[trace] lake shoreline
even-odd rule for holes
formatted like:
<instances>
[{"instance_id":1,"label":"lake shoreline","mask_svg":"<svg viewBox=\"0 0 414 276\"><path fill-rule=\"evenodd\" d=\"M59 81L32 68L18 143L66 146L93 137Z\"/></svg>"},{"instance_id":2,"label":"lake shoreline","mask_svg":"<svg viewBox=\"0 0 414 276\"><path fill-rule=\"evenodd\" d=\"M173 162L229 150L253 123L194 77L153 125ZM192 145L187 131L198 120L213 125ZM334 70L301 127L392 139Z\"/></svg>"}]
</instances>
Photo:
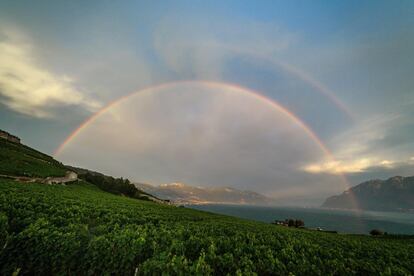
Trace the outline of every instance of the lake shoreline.
<instances>
[{"instance_id":1,"label":"lake shoreline","mask_svg":"<svg viewBox=\"0 0 414 276\"><path fill-rule=\"evenodd\" d=\"M327 231L335 231L346 234L368 234L373 229L379 229L390 234L409 235L414 235L414 213L392 212L384 212L335 209L303 207L277 207L249 205L219 204L198 204L196 205L185 205L189 208L238 217L241 218L270 223L276 220L295 219L299 219L304 220L306 228L320 228Z\"/></svg>"}]
</instances>

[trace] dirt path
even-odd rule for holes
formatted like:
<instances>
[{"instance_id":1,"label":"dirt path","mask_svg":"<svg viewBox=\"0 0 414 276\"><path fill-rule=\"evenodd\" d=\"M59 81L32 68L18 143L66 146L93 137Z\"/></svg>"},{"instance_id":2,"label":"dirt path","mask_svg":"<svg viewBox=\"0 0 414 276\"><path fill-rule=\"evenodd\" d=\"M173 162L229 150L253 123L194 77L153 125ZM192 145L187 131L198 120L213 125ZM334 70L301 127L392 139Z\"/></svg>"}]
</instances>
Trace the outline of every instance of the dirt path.
<instances>
[{"instance_id":1,"label":"dirt path","mask_svg":"<svg viewBox=\"0 0 414 276\"><path fill-rule=\"evenodd\" d=\"M34 178L22 176L18 176L8 175L0 174L0 177L3 178L11 179L22 182L39 182L43 180L43 178Z\"/></svg>"},{"instance_id":2,"label":"dirt path","mask_svg":"<svg viewBox=\"0 0 414 276\"><path fill-rule=\"evenodd\" d=\"M67 171L65 176L63 177L53 177L41 178L35 177L17 176L0 174L0 177L5 178L12 179L16 181L29 183L38 182L48 184L65 184L71 182L77 181L79 179L78 178L77 174L71 171Z\"/></svg>"}]
</instances>

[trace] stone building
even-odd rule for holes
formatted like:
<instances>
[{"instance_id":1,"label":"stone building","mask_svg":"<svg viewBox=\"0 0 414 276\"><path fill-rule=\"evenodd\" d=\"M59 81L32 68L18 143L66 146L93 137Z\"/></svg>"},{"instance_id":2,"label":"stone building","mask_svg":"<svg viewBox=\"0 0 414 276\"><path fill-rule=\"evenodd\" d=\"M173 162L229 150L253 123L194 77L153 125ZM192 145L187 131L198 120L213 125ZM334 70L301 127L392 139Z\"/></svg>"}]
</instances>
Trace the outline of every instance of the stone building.
<instances>
[{"instance_id":1,"label":"stone building","mask_svg":"<svg viewBox=\"0 0 414 276\"><path fill-rule=\"evenodd\" d=\"M5 131L1 130L0 131L0 138L2 138L15 143L20 143L20 138L9 133Z\"/></svg>"},{"instance_id":2,"label":"stone building","mask_svg":"<svg viewBox=\"0 0 414 276\"><path fill-rule=\"evenodd\" d=\"M64 184L77 181L78 180L78 176L75 172L69 171L67 171L65 176L63 177L47 177L43 182L47 184Z\"/></svg>"}]
</instances>

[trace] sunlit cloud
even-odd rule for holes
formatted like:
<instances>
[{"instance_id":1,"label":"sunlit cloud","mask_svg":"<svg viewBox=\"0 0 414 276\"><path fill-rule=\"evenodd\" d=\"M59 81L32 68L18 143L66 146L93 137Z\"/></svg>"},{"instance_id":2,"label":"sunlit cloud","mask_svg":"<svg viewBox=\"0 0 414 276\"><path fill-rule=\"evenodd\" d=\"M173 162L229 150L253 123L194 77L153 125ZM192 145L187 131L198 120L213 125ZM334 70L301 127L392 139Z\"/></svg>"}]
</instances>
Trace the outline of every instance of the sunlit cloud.
<instances>
[{"instance_id":1,"label":"sunlit cloud","mask_svg":"<svg viewBox=\"0 0 414 276\"><path fill-rule=\"evenodd\" d=\"M405 168L413 164L412 154L407 154L407 152L412 146L412 140L408 138L411 127L410 112L401 108L400 113L394 112L395 113L377 115L367 119L360 121L353 127L339 134L330 141L330 147L335 149L334 151L335 161L328 161L321 160L305 165L302 169L306 172L313 174L361 174L374 171L379 171L397 173L399 168Z\"/></svg>"},{"instance_id":2,"label":"sunlit cloud","mask_svg":"<svg viewBox=\"0 0 414 276\"><path fill-rule=\"evenodd\" d=\"M55 108L66 106L80 106L90 111L94 111L101 106L98 101L91 99L74 86L74 80L67 76L55 74L37 63L33 54L33 48L28 39L21 34L14 31L0 29L0 102L15 111L27 115L40 118L49 117L55 116Z\"/></svg>"},{"instance_id":3,"label":"sunlit cloud","mask_svg":"<svg viewBox=\"0 0 414 276\"><path fill-rule=\"evenodd\" d=\"M396 161L394 160L366 158L362 159L343 161L332 161L315 163L304 166L303 169L306 172L313 174L330 174L334 175L343 174L352 174L368 172L382 170L388 170L397 169L401 167L405 167L414 165L414 158L412 157L408 159L404 159Z\"/></svg>"},{"instance_id":4,"label":"sunlit cloud","mask_svg":"<svg viewBox=\"0 0 414 276\"><path fill-rule=\"evenodd\" d=\"M388 160L384 160L380 162L380 165L385 167L392 168L395 162L393 161Z\"/></svg>"},{"instance_id":5,"label":"sunlit cloud","mask_svg":"<svg viewBox=\"0 0 414 276\"><path fill-rule=\"evenodd\" d=\"M308 165L304 167L304 171L311 173L321 173L336 174L351 173L362 172L367 168L373 165L373 162L369 159L362 159L358 160L345 162L341 161L331 161Z\"/></svg>"}]
</instances>

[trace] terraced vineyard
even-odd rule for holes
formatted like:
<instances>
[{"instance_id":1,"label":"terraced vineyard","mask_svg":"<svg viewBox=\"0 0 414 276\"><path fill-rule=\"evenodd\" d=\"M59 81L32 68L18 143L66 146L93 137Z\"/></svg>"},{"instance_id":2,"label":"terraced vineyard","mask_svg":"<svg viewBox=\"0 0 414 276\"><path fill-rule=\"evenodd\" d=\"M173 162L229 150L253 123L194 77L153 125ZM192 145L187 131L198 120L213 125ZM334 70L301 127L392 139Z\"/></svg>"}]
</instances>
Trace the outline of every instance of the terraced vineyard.
<instances>
[{"instance_id":1,"label":"terraced vineyard","mask_svg":"<svg viewBox=\"0 0 414 276\"><path fill-rule=\"evenodd\" d=\"M11 142L4 139L0 139L0 174L12 175L16 176L37 177L60 176L64 176L66 171L65 166L51 157L24 145Z\"/></svg>"},{"instance_id":2,"label":"terraced vineyard","mask_svg":"<svg viewBox=\"0 0 414 276\"><path fill-rule=\"evenodd\" d=\"M26 183L0 178L0 275L47 275L51 274L74 275L130 275L161 274L168 275L207 274L224 275L230 274L263 275L355 275L411 275L414 271L414 239L381 238L323 233L307 230L293 229L204 212L136 199L141 197L141 191L131 188L128 180L117 179L73 167L82 175L84 180L66 186L35 183ZM42 177L63 175L67 168L51 157L23 145L0 140L0 174L35 177Z\"/></svg>"},{"instance_id":3,"label":"terraced vineyard","mask_svg":"<svg viewBox=\"0 0 414 276\"><path fill-rule=\"evenodd\" d=\"M15 272L20 275L33 274L39 275L58 274L84 275L117 274L125 275L158 274L184 275L191 274L207 275L211 274L224 275L228 274L265 275L344 275L411 275L414 271L414 239L395 239L322 233L306 230L293 229L166 205L109 194L85 182L66 186L22 183L0 179L0 275L10 275Z\"/></svg>"}]
</instances>

